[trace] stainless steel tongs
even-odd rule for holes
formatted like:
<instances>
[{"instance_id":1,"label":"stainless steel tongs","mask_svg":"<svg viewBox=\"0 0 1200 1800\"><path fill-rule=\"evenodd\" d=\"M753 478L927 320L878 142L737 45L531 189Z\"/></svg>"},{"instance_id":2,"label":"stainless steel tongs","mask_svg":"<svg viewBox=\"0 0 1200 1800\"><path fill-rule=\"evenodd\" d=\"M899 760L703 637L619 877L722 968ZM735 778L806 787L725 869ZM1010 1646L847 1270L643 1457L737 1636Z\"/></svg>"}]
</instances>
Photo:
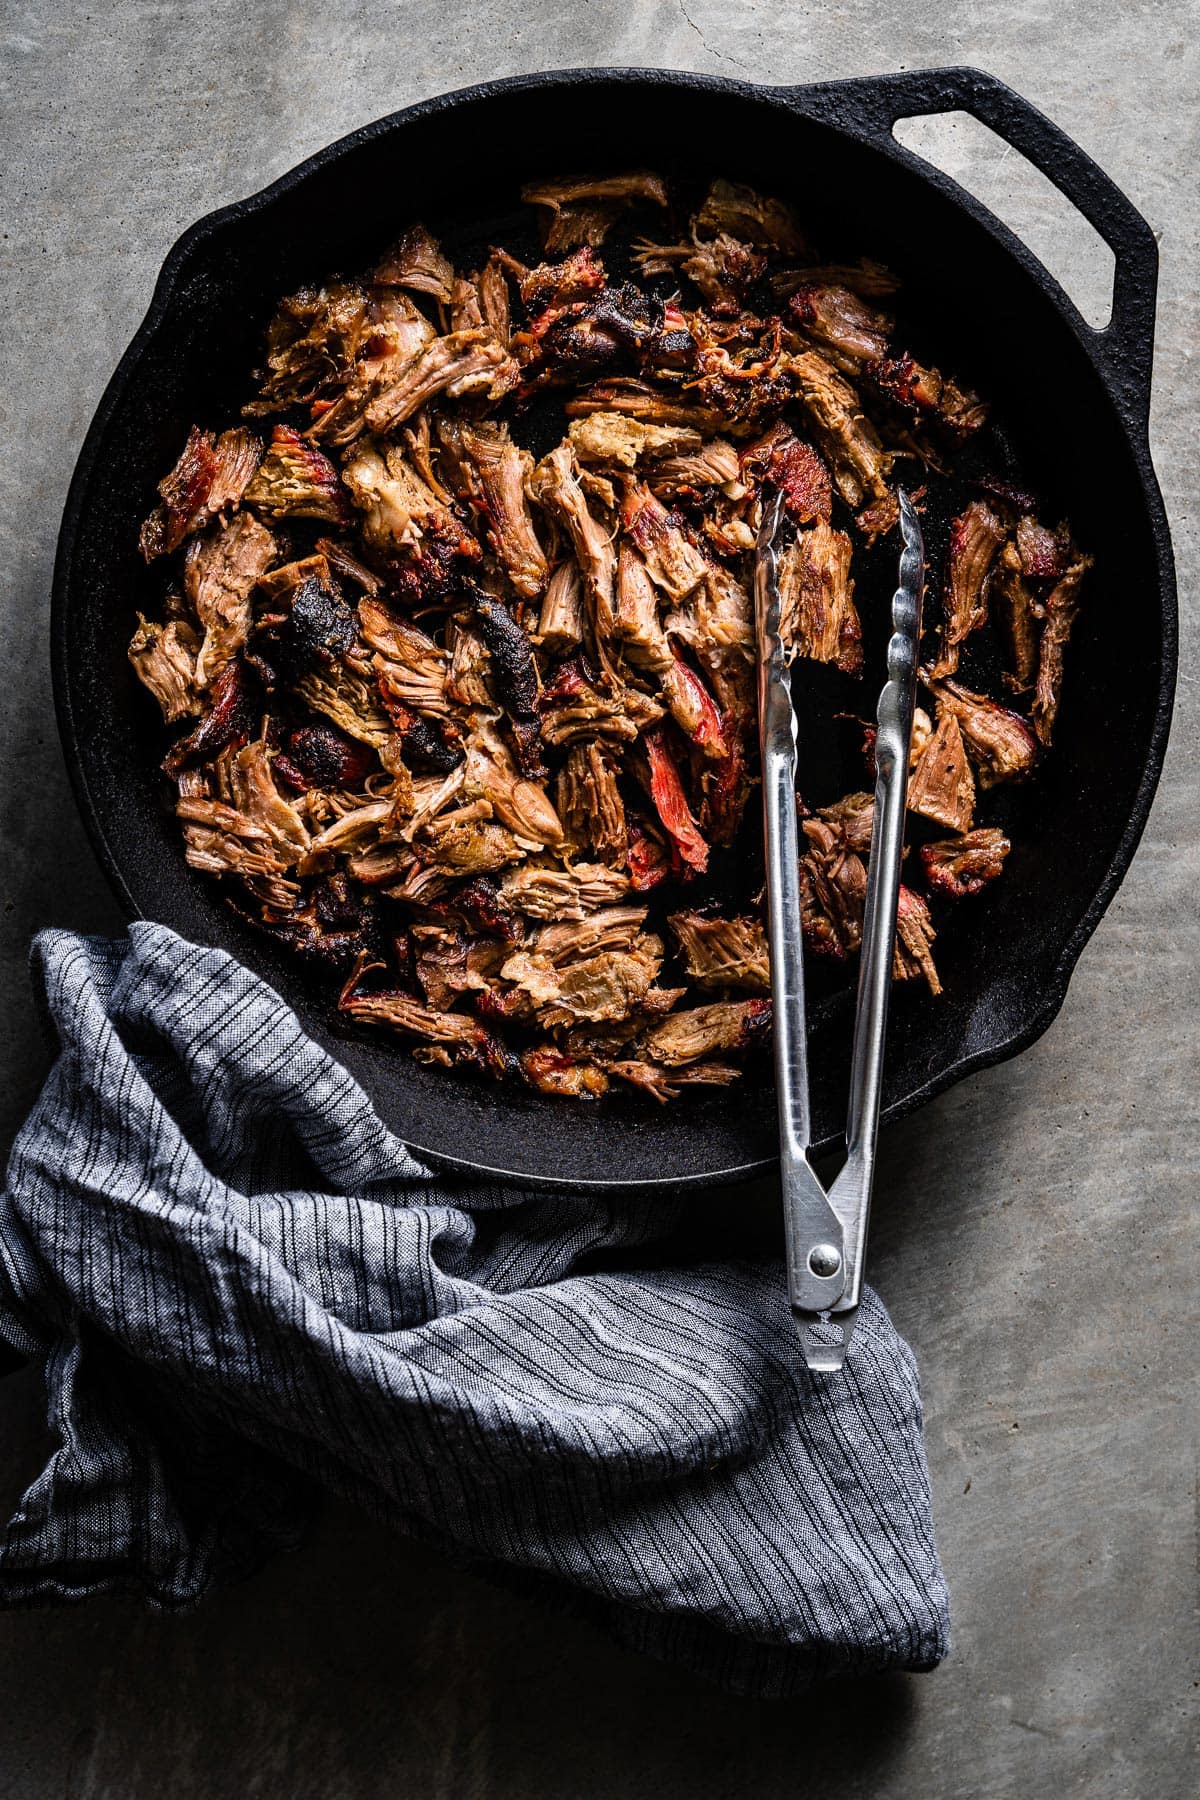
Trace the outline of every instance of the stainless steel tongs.
<instances>
[{"instance_id":1,"label":"stainless steel tongs","mask_svg":"<svg viewBox=\"0 0 1200 1800\"><path fill-rule=\"evenodd\" d=\"M898 494L903 545L887 655L887 680L878 702L875 756L877 775L846 1127L847 1161L827 1192L810 1164L811 1140L796 790L796 722L781 632L775 546L782 515L782 496L765 492L755 571L760 727L775 1064L790 1303L809 1369L837 1372L846 1356L860 1301L878 1126L887 1011L893 961L924 583L924 551L919 521L908 495Z\"/></svg>"}]
</instances>

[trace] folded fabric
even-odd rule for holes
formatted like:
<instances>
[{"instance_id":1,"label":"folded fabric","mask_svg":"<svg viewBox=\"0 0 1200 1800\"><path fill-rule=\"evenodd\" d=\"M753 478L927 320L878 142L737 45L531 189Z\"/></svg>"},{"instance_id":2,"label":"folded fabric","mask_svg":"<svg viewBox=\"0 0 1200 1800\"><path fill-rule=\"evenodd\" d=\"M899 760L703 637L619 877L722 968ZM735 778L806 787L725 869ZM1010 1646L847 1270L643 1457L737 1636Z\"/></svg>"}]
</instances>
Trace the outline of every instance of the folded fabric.
<instances>
[{"instance_id":1,"label":"folded fabric","mask_svg":"<svg viewBox=\"0 0 1200 1800\"><path fill-rule=\"evenodd\" d=\"M56 1448L0 1539L0 1601L13 1604L127 1588L174 1608L298 1541L320 1487L360 1500L458 1559L521 1579L588 1609L624 1642L746 1693L789 1695L821 1675L934 1667L948 1648L947 1598L933 1537L916 1365L877 1297L867 1292L844 1374L810 1376L799 1355L776 1260L706 1261L688 1251L686 1199L534 1193L431 1174L388 1132L352 1078L305 1034L275 993L224 953L192 946L164 927L139 922L121 944L45 932L33 957L62 1050L12 1154L0 1220L0 1340L44 1364Z\"/></svg>"}]
</instances>

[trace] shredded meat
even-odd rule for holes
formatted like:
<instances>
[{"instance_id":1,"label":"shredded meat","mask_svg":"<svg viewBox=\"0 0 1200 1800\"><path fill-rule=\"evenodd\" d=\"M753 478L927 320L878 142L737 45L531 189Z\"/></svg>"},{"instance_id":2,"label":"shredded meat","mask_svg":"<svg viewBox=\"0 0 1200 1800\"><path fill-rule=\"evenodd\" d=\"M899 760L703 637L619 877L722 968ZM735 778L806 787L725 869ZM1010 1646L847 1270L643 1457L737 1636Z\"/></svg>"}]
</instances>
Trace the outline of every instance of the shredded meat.
<instances>
[{"instance_id":1,"label":"shredded meat","mask_svg":"<svg viewBox=\"0 0 1200 1800\"><path fill-rule=\"evenodd\" d=\"M1033 731L1019 715L991 700L964 688L956 682L947 680L933 685L940 720L944 710L956 718L968 750L978 768L981 784L986 788L1001 782L1021 779L1031 772L1038 754L1038 743Z\"/></svg>"},{"instance_id":2,"label":"shredded meat","mask_svg":"<svg viewBox=\"0 0 1200 1800\"><path fill-rule=\"evenodd\" d=\"M988 610L988 593L997 553L1007 537L1007 527L986 500L973 501L952 523L945 597L945 618L940 655L933 672L937 680L957 672L960 648L966 638L986 621Z\"/></svg>"},{"instance_id":3,"label":"shredded meat","mask_svg":"<svg viewBox=\"0 0 1200 1800\"><path fill-rule=\"evenodd\" d=\"M159 702L166 723L171 724L200 712L201 706L196 684L196 666L200 643L196 633L186 620L170 620L162 625L152 624L139 614L139 624L128 650L129 659L138 677Z\"/></svg>"},{"instance_id":4,"label":"shredded meat","mask_svg":"<svg viewBox=\"0 0 1200 1800\"><path fill-rule=\"evenodd\" d=\"M643 171L619 176L531 183L522 190L523 200L545 211L544 248L555 254L582 245L597 247L603 243L613 223L627 208L640 202L665 207L669 201L665 185L659 176Z\"/></svg>"},{"instance_id":5,"label":"shredded meat","mask_svg":"<svg viewBox=\"0 0 1200 1800\"><path fill-rule=\"evenodd\" d=\"M238 513L228 525L190 543L184 564L184 588L188 603L204 634L195 666L196 686L205 689L245 645L251 625L251 596L260 577L265 573L277 552L273 535L249 513Z\"/></svg>"},{"instance_id":6,"label":"shredded meat","mask_svg":"<svg viewBox=\"0 0 1200 1800\"><path fill-rule=\"evenodd\" d=\"M854 583L849 573L852 547L848 536L821 520L810 529L800 533L779 560L780 624L781 637L788 656L802 655L823 662L831 662L848 674L858 674L862 667L862 631L853 597Z\"/></svg>"},{"instance_id":7,"label":"shredded meat","mask_svg":"<svg viewBox=\"0 0 1200 1800\"><path fill-rule=\"evenodd\" d=\"M1045 623L1040 646L1036 686L1032 709L1032 717L1038 738L1045 747L1050 745L1061 699L1061 686L1065 653L1079 608L1080 590L1093 559L1081 555L1066 569L1044 601Z\"/></svg>"},{"instance_id":8,"label":"shredded meat","mask_svg":"<svg viewBox=\"0 0 1200 1800\"><path fill-rule=\"evenodd\" d=\"M910 774L907 796L908 810L928 818L954 832L965 833L971 830L975 803L975 784L958 719L952 710L941 709L937 728L924 745Z\"/></svg>"},{"instance_id":9,"label":"shredded meat","mask_svg":"<svg viewBox=\"0 0 1200 1800\"><path fill-rule=\"evenodd\" d=\"M706 989L741 989L760 994L770 994L769 958L764 928L758 920L748 916L730 919L692 912L678 912L669 921L684 956L688 974L699 987Z\"/></svg>"},{"instance_id":10,"label":"shredded meat","mask_svg":"<svg viewBox=\"0 0 1200 1800\"><path fill-rule=\"evenodd\" d=\"M146 519L140 535L140 548L147 562L176 550L185 538L204 528L210 521L238 504L256 472L262 453L261 443L251 432L237 427L218 435L193 427L177 463L158 485L161 503Z\"/></svg>"},{"instance_id":11,"label":"shredded meat","mask_svg":"<svg viewBox=\"0 0 1200 1800\"><path fill-rule=\"evenodd\" d=\"M1011 846L1003 832L996 827L984 827L953 838L923 845L920 850L920 860L930 892L954 898L960 898L976 894L1000 876Z\"/></svg>"},{"instance_id":12,"label":"shredded meat","mask_svg":"<svg viewBox=\"0 0 1200 1800\"><path fill-rule=\"evenodd\" d=\"M782 495L779 583L806 744L800 873L803 936L843 985L861 945L875 806L859 776L822 788L843 753L836 718L858 718L869 782L875 779L871 699L829 701L881 654L894 571L898 471L917 462L932 544L954 494L949 550L928 572L946 605L924 676L933 699L914 725L907 800L922 893L901 889L894 975L941 990L932 950L941 907L998 879L1009 850L989 793L1051 754L1070 638L1091 560L1008 473L1008 448L980 394L902 346L928 342L891 271L869 260L823 261L791 208L769 194L718 178L691 210L656 172L584 172L526 186L542 232L543 260L525 264L499 244L460 267L424 225L412 222L364 273L302 286L277 302L241 419L200 421L146 506L140 542L158 598L142 599L127 657L171 734L162 757L188 864L219 884L235 914L335 984L346 1027L387 1031L426 1063L525 1083L533 1092L582 1102L621 1087L656 1103L735 1081L770 1027L760 828L753 558L765 502ZM961 683L959 657L978 688L994 668L1011 704Z\"/></svg>"}]
</instances>

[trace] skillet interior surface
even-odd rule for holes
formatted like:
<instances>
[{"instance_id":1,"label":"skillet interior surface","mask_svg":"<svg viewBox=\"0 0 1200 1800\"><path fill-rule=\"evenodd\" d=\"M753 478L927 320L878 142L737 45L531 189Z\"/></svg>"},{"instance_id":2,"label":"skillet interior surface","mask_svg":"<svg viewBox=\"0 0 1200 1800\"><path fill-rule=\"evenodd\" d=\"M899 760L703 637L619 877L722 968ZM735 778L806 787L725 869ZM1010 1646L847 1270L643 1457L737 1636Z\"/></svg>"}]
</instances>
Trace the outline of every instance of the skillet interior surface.
<instances>
[{"instance_id":1,"label":"skillet interior surface","mask_svg":"<svg viewBox=\"0 0 1200 1800\"><path fill-rule=\"evenodd\" d=\"M897 306L906 343L964 377L994 403L995 424L974 462L1035 491L1053 520L1065 515L1097 564L1073 640L1055 751L1028 789L1007 791L987 816L1009 828L1014 846L1003 881L947 919L935 950L946 993L937 1001L912 982L892 996L884 1116L906 1111L968 1071L1024 1046L1054 1017L1075 959L1132 853L1156 775L1171 680L1170 576L1161 571L1162 531L1127 429L1054 287L918 168L803 112L804 100L709 80L623 73L505 84L401 115L333 148L261 196L200 224L173 255L148 319L106 394L77 472L60 543L54 635L56 687L66 754L94 844L129 911L166 922L190 939L226 948L267 979L367 1089L387 1123L418 1151L447 1162L566 1185L680 1184L743 1175L774 1160L774 1095L765 1062L735 1090L689 1095L663 1109L635 1094L588 1106L481 1083L416 1064L403 1047L347 1032L311 976L233 916L216 887L187 869L161 776L162 726L124 656L136 609L159 611L163 577L137 554L137 529L191 422L227 423L246 397L275 299L302 281L362 267L417 216L469 267L492 242L533 253L533 223L517 197L523 180L557 170L565 143L577 168L653 166L692 192L713 174L745 180L791 199L824 255L867 255L890 264L905 281ZM846 688L820 668L799 680L801 791L816 805L864 782L855 733L806 733L805 716L846 706L873 714L876 682ZM842 1128L854 977L812 968L810 1055L815 1136L829 1146ZM895 577L896 545L889 538L857 567L869 671L883 672L884 613ZM953 484L924 517L932 568L939 568L950 516L970 490Z\"/></svg>"}]
</instances>

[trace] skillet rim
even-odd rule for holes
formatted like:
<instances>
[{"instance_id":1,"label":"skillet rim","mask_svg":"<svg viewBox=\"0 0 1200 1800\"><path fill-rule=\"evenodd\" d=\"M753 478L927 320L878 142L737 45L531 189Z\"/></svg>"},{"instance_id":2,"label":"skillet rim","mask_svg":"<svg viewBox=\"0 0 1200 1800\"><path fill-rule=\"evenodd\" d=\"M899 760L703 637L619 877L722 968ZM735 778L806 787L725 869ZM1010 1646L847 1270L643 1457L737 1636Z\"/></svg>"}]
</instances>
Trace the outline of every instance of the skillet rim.
<instances>
[{"instance_id":1,"label":"skillet rim","mask_svg":"<svg viewBox=\"0 0 1200 1800\"><path fill-rule=\"evenodd\" d=\"M178 236L161 265L147 311L103 391L72 472L57 543L50 608L52 686L58 730L71 787L91 847L117 900L130 920L143 918L101 824L84 769L68 671L72 570L85 498L110 420L124 397L134 370L169 310L176 286L193 256L228 224L262 212L322 169L408 123L506 92L611 84L672 87L750 100L809 117L904 167L966 212L1033 281L1085 353L1121 425L1137 474L1156 562L1156 587L1161 609L1160 672L1157 702L1130 814L1102 878L1039 992L1022 987L1029 1014L1018 1028L953 1062L882 1110L881 1124L894 1123L969 1076L1019 1054L1045 1033L1060 1011L1079 958L1127 873L1148 819L1162 770L1174 706L1178 655L1177 587L1169 525L1148 445L1149 377L1140 392L1105 355L1116 342L1117 316L1099 332L1086 322L1057 279L1010 228L955 180L901 144L887 125L865 117L862 100L901 91L927 103L908 107L908 116L942 110L939 97L962 104L972 91L1002 98L1058 136L1066 135L1005 82L983 70L955 65L797 85L769 85L689 71L606 65L515 75L448 91L376 119L314 152L258 191L205 214ZM410 1150L434 1166L539 1188L592 1192L700 1189L748 1181L778 1166L774 1156L681 1176L611 1180L533 1175L447 1154L405 1138ZM1146 237L1141 248L1153 280L1157 253L1150 227L1118 188L1114 190ZM1147 350L1152 342L1155 292L1139 296L1145 315ZM1108 189L1114 184L1069 138L1075 157ZM814 1147L814 1154L825 1154L839 1142L837 1134Z\"/></svg>"}]
</instances>

